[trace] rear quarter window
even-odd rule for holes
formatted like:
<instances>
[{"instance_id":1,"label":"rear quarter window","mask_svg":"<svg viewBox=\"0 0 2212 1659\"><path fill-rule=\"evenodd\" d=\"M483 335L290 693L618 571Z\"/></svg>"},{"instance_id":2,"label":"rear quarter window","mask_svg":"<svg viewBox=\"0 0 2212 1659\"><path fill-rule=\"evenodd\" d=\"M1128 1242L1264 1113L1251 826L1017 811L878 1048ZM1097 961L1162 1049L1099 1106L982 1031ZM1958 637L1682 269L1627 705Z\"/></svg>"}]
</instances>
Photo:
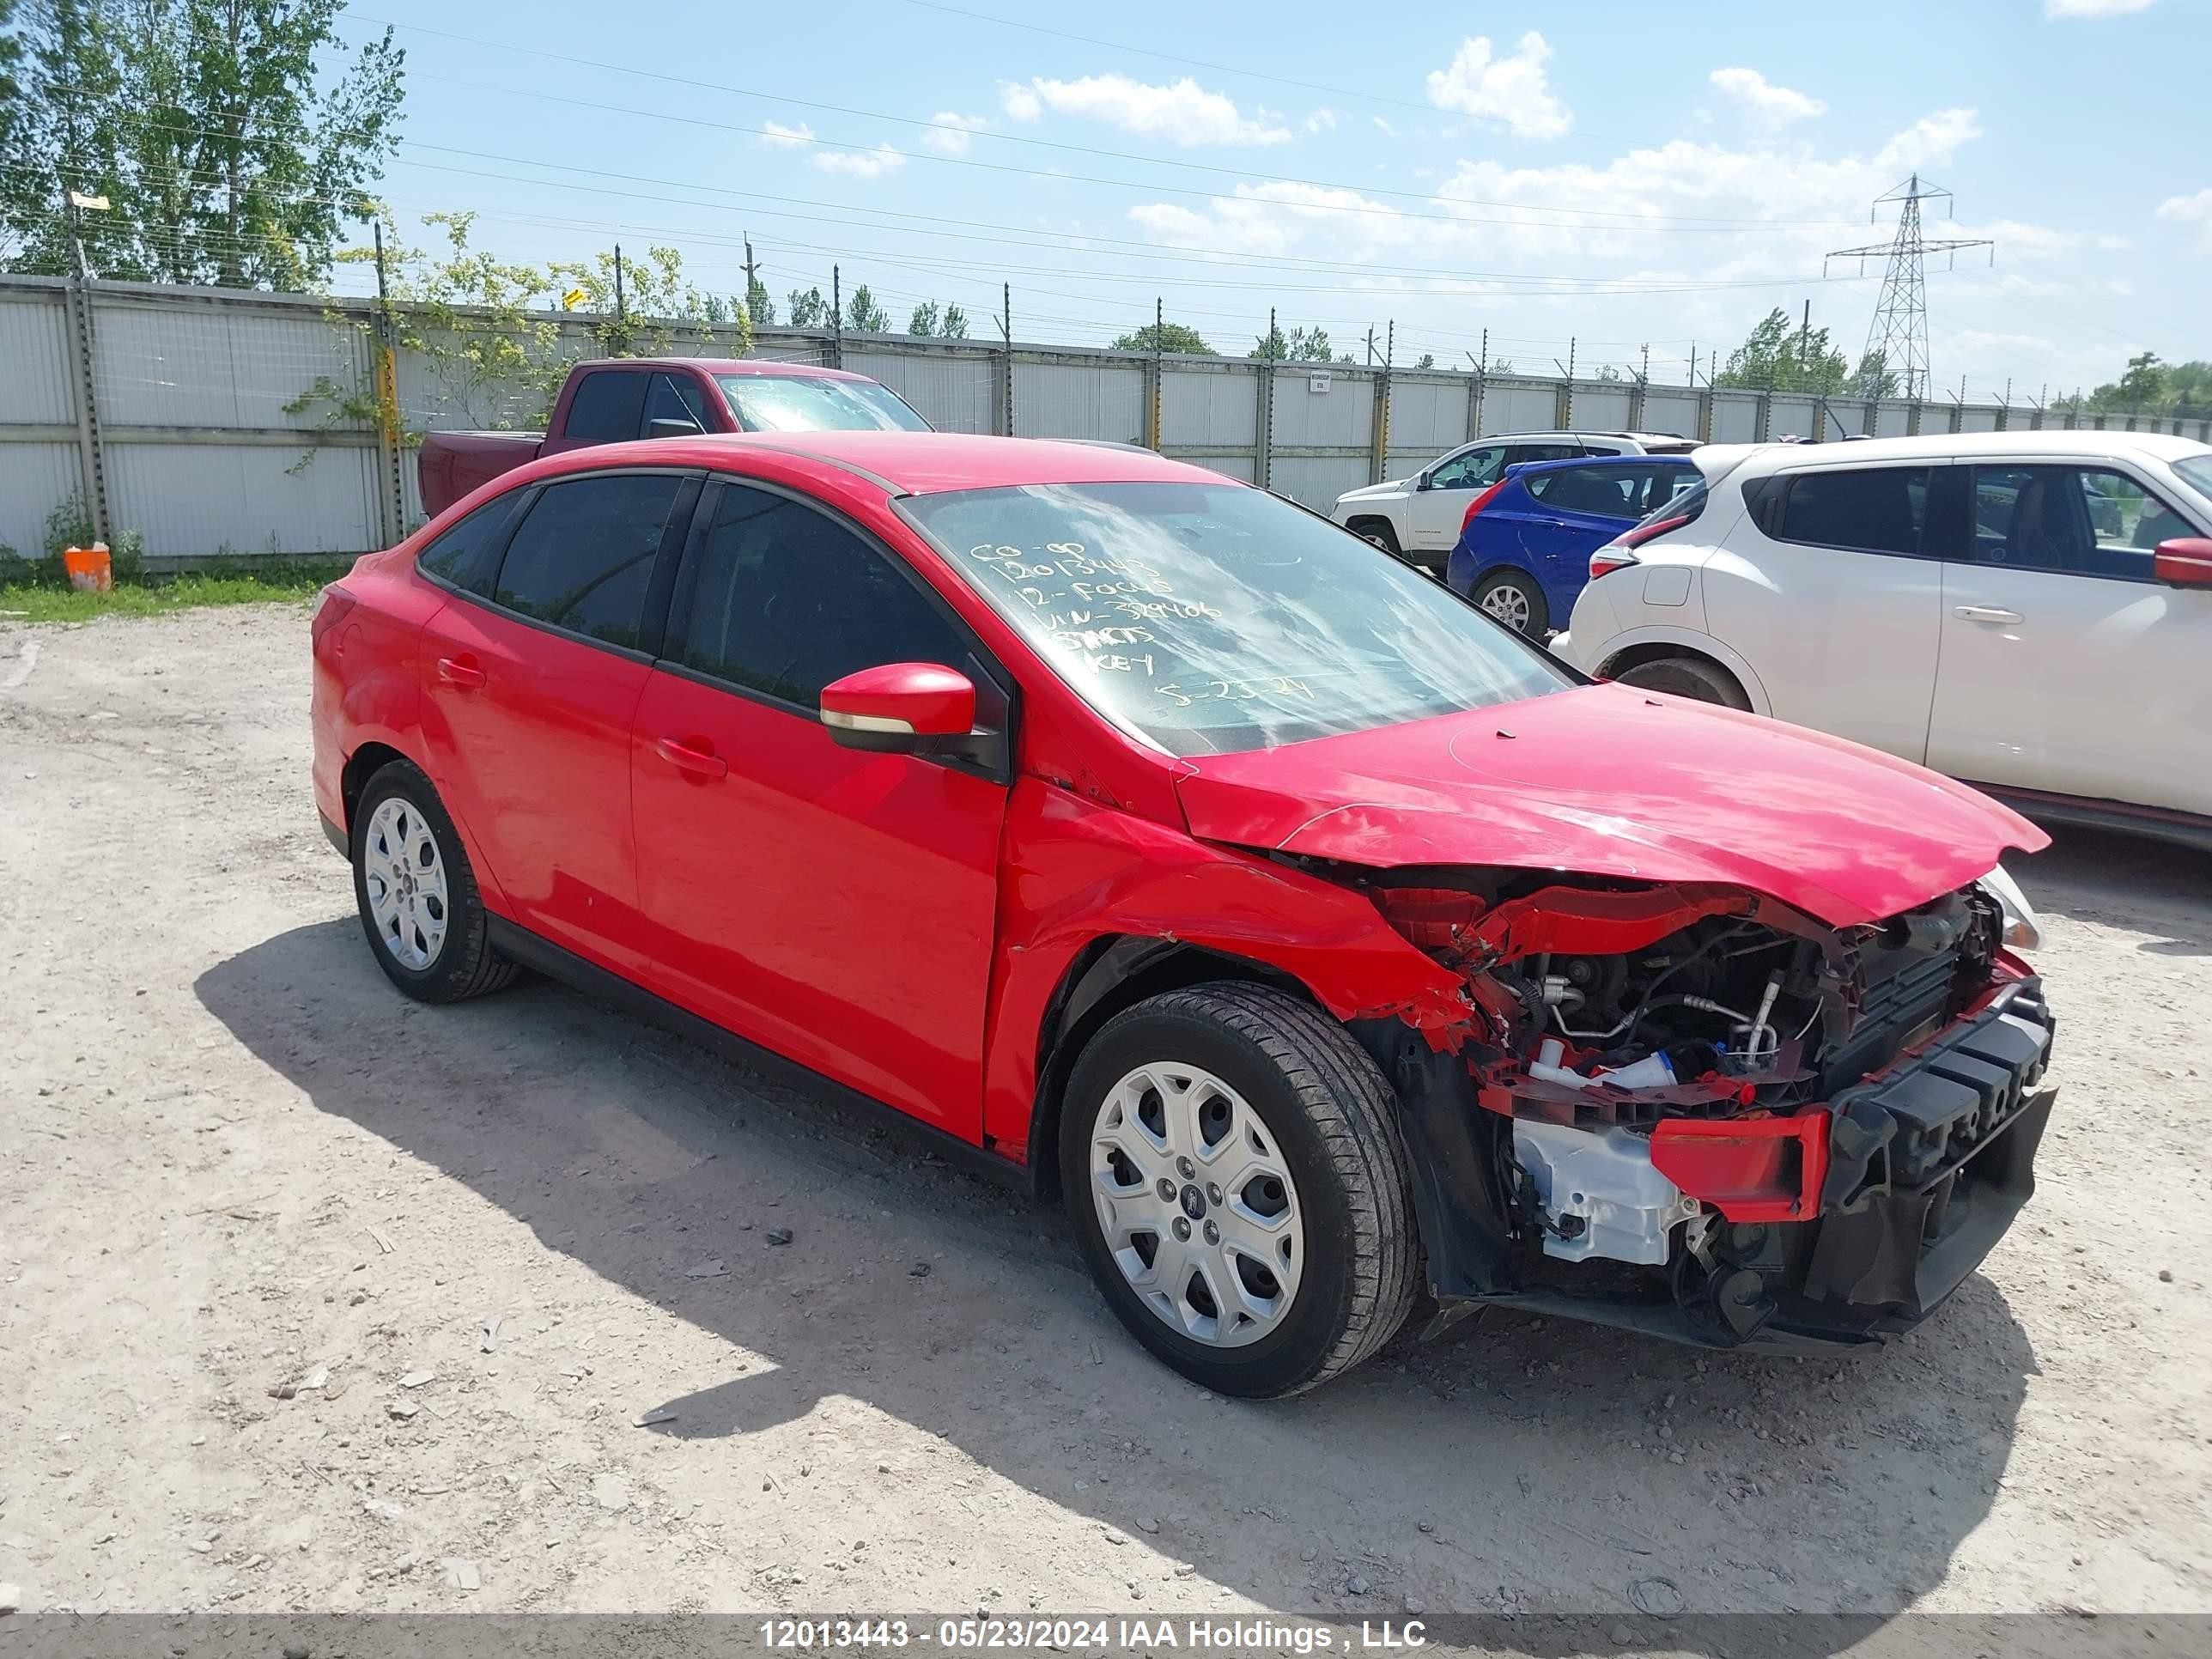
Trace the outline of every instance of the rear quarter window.
<instances>
[{"instance_id":1,"label":"rear quarter window","mask_svg":"<svg viewBox=\"0 0 2212 1659\"><path fill-rule=\"evenodd\" d=\"M418 568L442 581L469 592L487 597L490 594L500 554L518 501L527 491L514 489L475 510L438 538L417 557Z\"/></svg>"}]
</instances>

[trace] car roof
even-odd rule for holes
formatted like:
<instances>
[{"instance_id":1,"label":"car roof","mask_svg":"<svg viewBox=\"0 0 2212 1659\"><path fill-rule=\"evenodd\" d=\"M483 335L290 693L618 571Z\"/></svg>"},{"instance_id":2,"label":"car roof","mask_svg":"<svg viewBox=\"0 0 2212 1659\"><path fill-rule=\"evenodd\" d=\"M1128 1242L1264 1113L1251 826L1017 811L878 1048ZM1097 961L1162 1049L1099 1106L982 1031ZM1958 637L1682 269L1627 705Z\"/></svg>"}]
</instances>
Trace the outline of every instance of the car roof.
<instances>
[{"instance_id":1,"label":"car roof","mask_svg":"<svg viewBox=\"0 0 2212 1659\"><path fill-rule=\"evenodd\" d=\"M673 368L703 368L711 374L769 378L816 379L871 382L873 377L816 364L763 359L734 359L702 356L670 356L657 357L583 360L572 367L580 368L665 369Z\"/></svg>"},{"instance_id":2,"label":"car roof","mask_svg":"<svg viewBox=\"0 0 2212 1659\"><path fill-rule=\"evenodd\" d=\"M1671 453L1611 454L1571 458L1548 461L1516 464L1508 470L1516 477L1534 473L1564 470L1660 465L1674 467L1692 467L1694 464L1692 454L1683 453Z\"/></svg>"},{"instance_id":3,"label":"car roof","mask_svg":"<svg viewBox=\"0 0 2212 1659\"><path fill-rule=\"evenodd\" d=\"M1708 445L1692 453L1692 459L1707 477L1721 477L1743 465L1758 472L1793 471L1829 465L1966 459L2032 459L2038 457L2131 457L2170 462L2212 452L2212 446L2172 434L2075 428L1997 432L1958 432L1821 443Z\"/></svg>"},{"instance_id":4,"label":"car roof","mask_svg":"<svg viewBox=\"0 0 2212 1659\"><path fill-rule=\"evenodd\" d=\"M1216 471L1166 458L1137 446L934 432L861 430L757 432L659 439L564 452L557 459L598 458L598 465L653 464L728 468L750 450L793 456L872 481L894 495L922 495L968 489L1060 483L1173 482L1218 485L1240 483Z\"/></svg>"}]
</instances>

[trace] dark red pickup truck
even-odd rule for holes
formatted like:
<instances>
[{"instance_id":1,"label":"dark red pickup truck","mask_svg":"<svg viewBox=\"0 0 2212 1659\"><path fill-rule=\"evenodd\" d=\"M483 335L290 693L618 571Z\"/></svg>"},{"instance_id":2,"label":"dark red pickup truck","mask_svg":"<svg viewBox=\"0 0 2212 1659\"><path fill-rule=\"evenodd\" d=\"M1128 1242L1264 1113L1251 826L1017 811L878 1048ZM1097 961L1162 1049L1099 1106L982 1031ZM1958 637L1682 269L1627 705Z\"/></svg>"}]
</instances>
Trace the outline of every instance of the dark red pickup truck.
<instances>
[{"instance_id":1,"label":"dark red pickup truck","mask_svg":"<svg viewBox=\"0 0 2212 1659\"><path fill-rule=\"evenodd\" d=\"M423 512L432 517L487 481L540 456L601 443L735 431L932 428L896 393L866 376L817 366L764 361L704 358L599 360L579 362L569 370L546 432L432 432L425 435L417 465Z\"/></svg>"}]
</instances>

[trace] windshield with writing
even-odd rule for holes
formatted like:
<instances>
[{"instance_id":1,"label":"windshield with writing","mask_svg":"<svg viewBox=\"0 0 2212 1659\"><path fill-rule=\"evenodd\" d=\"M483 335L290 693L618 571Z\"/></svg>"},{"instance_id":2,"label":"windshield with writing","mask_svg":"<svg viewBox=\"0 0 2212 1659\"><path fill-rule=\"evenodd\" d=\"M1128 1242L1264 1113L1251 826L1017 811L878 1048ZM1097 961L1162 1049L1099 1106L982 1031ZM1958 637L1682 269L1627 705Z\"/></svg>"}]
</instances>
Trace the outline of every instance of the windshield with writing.
<instances>
[{"instance_id":1,"label":"windshield with writing","mask_svg":"<svg viewBox=\"0 0 2212 1659\"><path fill-rule=\"evenodd\" d=\"M894 393L875 382L780 375L724 375L716 377L743 429L750 431L930 430L929 424Z\"/></svg>"},{"instance_id":2,"label":"windshield with writing","mask_svg":"<svg viewBox=\"0 0 2212 1659\"><path fill-rule=\"evenodd\" d=\"M916 496L900 504L958 569L1083 696L1118 724L1176 755L1240 751L1371 728L1546 694L1577 682L1538 648L1481 616L1439 585L1345 531L1257 489L1230 484L1149 483L1018 487Z\"/></svg>"}]
</instances>

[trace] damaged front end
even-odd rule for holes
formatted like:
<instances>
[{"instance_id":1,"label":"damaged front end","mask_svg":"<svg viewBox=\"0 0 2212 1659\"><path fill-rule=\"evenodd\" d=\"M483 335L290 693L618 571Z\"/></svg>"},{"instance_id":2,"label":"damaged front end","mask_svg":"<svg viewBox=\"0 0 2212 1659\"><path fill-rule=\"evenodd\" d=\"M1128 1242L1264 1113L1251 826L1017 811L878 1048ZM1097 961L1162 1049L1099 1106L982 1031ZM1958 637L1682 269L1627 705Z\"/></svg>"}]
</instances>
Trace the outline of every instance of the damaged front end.
<instances>
[{"instance_id":1,"label":"damaged front end","mask_svg":"<svg viewBox=\"0 0 2212 1659\"><path fill-rule=\"evenodd\" d=\"M2008 882L1977 883L1880 923L1834 927L1767 897L1720 884L1633 885L1506 871L1353 870L1340 866L1324 873L1365 892L1399 934L1462 979L1465 996L1451 1006L1437 999L1352 1022L1398 1089L1440 1327L1486 1302L1598 1322L1707 1346L1790 1351L1876 1340L1917 1323L1980 1262L2033 1191L2032 1165L2056 1092L2043 1085L2053 1025L2035 975L2002 947L2027 927Z\"/></svg>"}]
</instances>

